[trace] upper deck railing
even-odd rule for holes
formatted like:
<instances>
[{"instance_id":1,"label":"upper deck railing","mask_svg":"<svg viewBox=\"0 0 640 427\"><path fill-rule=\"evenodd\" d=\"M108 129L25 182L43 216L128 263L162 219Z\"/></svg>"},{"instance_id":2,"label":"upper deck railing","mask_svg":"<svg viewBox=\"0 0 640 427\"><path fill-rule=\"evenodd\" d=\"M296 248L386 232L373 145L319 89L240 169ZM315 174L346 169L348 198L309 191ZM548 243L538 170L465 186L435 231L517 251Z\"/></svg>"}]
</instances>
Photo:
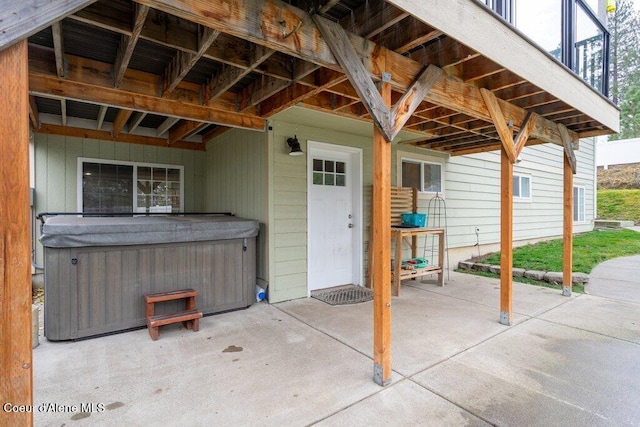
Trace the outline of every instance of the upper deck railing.
<instances>
[{"instance_id":1,"label":"upper deck railing","mask_svg":"<svg viewBox=\"0 0 640 427\"><path fill-rule=\"evenodd\" d=\"M598 0L478 0L503 18L563 64L572 70L586 82L604 95L608 97L609 53L609 42L610 36L603 21L593 9L598 7Z\"/></svg>"}]
</instances>

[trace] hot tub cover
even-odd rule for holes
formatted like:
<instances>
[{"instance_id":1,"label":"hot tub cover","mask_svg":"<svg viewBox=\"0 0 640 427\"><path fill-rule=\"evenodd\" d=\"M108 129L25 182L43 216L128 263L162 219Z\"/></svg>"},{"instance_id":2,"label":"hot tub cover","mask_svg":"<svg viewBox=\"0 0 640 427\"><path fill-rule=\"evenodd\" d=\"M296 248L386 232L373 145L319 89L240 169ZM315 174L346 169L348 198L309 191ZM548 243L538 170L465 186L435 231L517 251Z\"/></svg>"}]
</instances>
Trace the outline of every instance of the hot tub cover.
<instances>
[{"instance_id":1,"label":"hot tub cover","mask_svg":"<svg viewBox=\"0 0 640 427\"><path fill-rule=\"evenodd\" d=\"M47 219L42 228L41 243L46 247L62 248L71 247L102 246L133 245L180 242L224 240L255 237L258 233L259 227L258 221L230 216L148 216L126 217L93 217L55 216Z\"/></svg>"}]
</instances>

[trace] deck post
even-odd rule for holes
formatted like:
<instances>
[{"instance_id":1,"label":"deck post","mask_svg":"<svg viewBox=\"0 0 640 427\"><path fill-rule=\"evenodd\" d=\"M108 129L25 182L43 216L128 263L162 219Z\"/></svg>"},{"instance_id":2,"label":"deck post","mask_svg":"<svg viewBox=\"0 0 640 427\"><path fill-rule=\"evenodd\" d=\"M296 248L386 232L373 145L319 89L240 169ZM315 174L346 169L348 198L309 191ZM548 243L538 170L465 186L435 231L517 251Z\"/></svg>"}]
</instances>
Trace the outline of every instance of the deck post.
<instances>
[{"instance_id":1,"label":"deck post","mask_svg":"<svg viewBox=\"0 0 640 427\"><path fill-rule=\"evenodd\" d=\"M14 406L33 406L32 377L32 325L31 318L32 296L30 254L29 191L29 116L27 39L0 51L0 107L4 118L0 122L0 330L0 393L2 406L8 403ZM0 410L0 425L33 425L32 411L18 412Z\"/></svg>"},{"instance_id":2,"label":"deck post","mask_svg":"<svg viewBox=\"0 0 640 427\"><path fill-rule=\"evenodd\" d=\"M387 141L378 127L374 124L373 129L373 201L371 226L373 233L373 243L371 252L374 258L373 268L374 314L373 337L374 345L374 381L379 385L383 386L390 383L392 374L391 365L391 251L390 247L391 235L391 201L391 144ZM382 82L380 91L385 104L389 107L391 100L391 87L389 82Z\"/></svg>"},{"instance_id":3,"label":"deck post","mask_svg":"<svg viewBox=\"0 0 640 427\"><path fill-rule=\"evenodd\" d=\"M513 258L512 248L513 236L513 164L504 146L500 149L501 155L501 225L500 244L501 248L500 293L500 323L509 326L512 324L512 302L513 268L512 264Z\"/></svg>"},{"instance_id":4,"label":"deck post","mask_svg":"<svg viewBox=\"0 0 640 427\"><path fill-rule=\"evenodd\" d=\"M563 290L562 292L563 296L571 296L572 290L572 253L573 231L573 176L574 172L571 165L570 159L564 154L564 186L563 190L564 196L563 225Z\"/></svg>"}]
</instances>

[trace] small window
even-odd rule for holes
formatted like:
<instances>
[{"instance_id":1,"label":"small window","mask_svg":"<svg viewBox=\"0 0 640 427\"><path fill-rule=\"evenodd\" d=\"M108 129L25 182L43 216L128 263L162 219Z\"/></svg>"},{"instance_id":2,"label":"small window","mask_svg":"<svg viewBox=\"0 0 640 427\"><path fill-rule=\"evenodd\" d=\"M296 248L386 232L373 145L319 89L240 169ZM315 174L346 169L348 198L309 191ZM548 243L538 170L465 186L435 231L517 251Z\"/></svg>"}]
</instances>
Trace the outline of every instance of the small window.
<instances>
[{"instance_id":1,"label":"small window","mask_svg":"<svg viewBox=\"0 0 640 427\"><path fill-rule=\"evenodd\" d=\"M585 222L585 188L583 187L573 186L573 222Z\"/></svg>"},{"instance_id":2,"label":"small window","mask_svg":"<svg viewBox=\"0 0 640 427\"><path fill-rule=\"evenodd\" d=\"M514 174L513 179L513 197L519 199L531 199L531 177L522 175L518 175Z\"/></svg>"},{"instance_id":3,"label":"small window","mask_svg":"<svg viewBox=\"0 0 640 427\"><path fill-rule=\"evenodd\" d=\"M91 159L79 159L79 170L82 174L79 178L79 210L83 212L104 213L120 213L137 212L141 213L156 212L174 213L183 211L183 166L156 165L128 162L108 162Z\"/></svg>"},{"instance_id":4,"label":"small window","mask_svg":"<svg viewBox=\"0 0 640 427\"><path fill-rule=\"evenodd\" d=\"M435 163L410 159L402 159L401 166L401 186L406 187L412 187L417 188L419 192L434 193L442 193L442 164Z\"/></svg>"},{"instance_id":5,"label":"small window","mask_svg":"<svg viewBox=\"0 0 640 427\"><path fill-rule=\"evenodd\" d=\"M316 185L333 186L344 187L347 185L346 178L346 166L345 162L340 161L317 159L313 159L313 184Z\"/></svg>"}]
</instances>

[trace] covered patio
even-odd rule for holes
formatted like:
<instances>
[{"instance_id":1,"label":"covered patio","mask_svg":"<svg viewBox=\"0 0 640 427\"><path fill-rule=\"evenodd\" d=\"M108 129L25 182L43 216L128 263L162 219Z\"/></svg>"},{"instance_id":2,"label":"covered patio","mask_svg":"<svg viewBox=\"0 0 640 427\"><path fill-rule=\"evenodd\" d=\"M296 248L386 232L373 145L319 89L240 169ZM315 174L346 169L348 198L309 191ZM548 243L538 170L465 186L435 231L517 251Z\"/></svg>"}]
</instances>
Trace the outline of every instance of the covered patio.
<instances>
[{"instance_id":1,"label":"covered patio","mask_svg":"<svg viewBox=\"0 0 640 427\"><path fill-rule=\"evenodd\" d=\"M553 144L562 148L564 182L557 189L564 192L565 296L571 296L572 184L579 138L614 133L618 126L618 111L608 100L477 1L442 2L333 0L320 2L143 0L123 1L66 0L39 7L36 0L29 0L3 12L0 45L0 104L7 117L0 126L0 167L5 191L2 195L0 217L3 233L2 281L0 288L3 331L0 370L8 373L7 396L26 402L32 398L31 353L28 330L30 293L28 195L28 142L30 132L136 144L204 150L207 142L235 127L265 132L265 119L294 105L365 121L373 126L373 241L369 255L380 261L390 259L390 144L402 129L415 137L401 142L457 156L499 150L501 154L501 190L500 207L503 281L500 286L499 312L487 308L487 332L478 332L458 352L504 330L496 321L508 326L517 323L511 274L513 166L525 145ZM355 351L366 362L356 368L371 378L370 352L375 382L382 385L392 383L391 322L390 270L388 262L375 262L372 274L376 297L365 329L367 335L373 323L373 348ZM433 340L441 329L430 327L421 339ZM394 324L397 336L413 331ZM568 302L557 295L553 305ZM309 357L309 364L318 364L318 357ZM196 354L194 358L209 359L208 354ZM109 371L109 363L97 365Z\"/></svg>"},{"instance_id":2,"label":"covered patio","mask_svg":"<svg viewBox=\"0 0 640 427\"><path fill-rule=\"evenodd\" d=\"M394 367L392 383L382 389L371 381L372 302L334 307L311 298L270 305L262 302L246 310L203 318L198 334L179 327L166 327L157 343L150 340L145 329L84 341L64 343L43 342L34 351L34 424L39 425L85 424L168 425L381 425L393 420L394 425L632 425L640 419L640 384L636 376L640 328L634 321L637 304L586 295L559 298L556 290L514 283L514 326L506 328L495 321L495 303L499 297L498 280L452 272L450 286L441 289L433 281L407 282L401 297L394 299L393 345ZM51 403L79 407L69 412L39 411L39 406ZM80 404L94 404L81 411Z\"/></svg>"}]
</instances>

